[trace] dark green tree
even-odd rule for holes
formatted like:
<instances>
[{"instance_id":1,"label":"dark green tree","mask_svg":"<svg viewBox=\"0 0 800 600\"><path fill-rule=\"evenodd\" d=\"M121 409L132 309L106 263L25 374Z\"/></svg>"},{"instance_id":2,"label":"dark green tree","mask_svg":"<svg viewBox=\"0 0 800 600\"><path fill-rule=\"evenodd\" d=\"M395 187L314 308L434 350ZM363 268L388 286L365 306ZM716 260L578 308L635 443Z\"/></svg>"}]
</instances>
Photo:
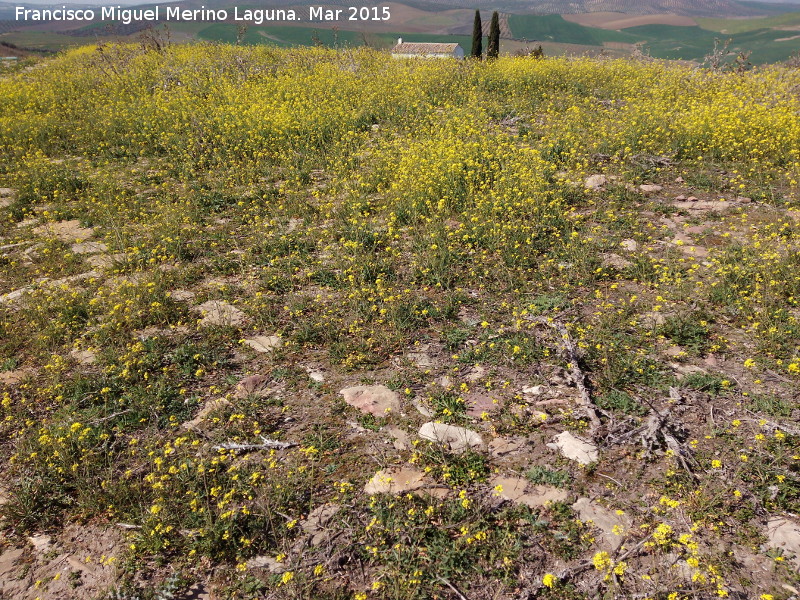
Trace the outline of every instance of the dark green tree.
<instances>
[{"instance_id":1,"label":"dark green tree","mask_svg":"<svg viewBox=\"0 0 800 600\"><path fill-rule=\"evenodd\" d=\"M473 30L472 48L471 55L474 58L481 59L483 50L482 45L482 40L483 36L482 29L482 24L479 10L476 10L474 19Z\"/></svg>"},{"instance_id":2,"label":"dark green tree","mask_svg":"<svg viewBox=\"0 0 800 600\"><path fill-rule=\"evenodd\" d=\"M495 59L499 57L500 43L500 36L499 13L495 10L492 15L489 32L487 50L487 59Z\"/></svg>"}]
</instances>

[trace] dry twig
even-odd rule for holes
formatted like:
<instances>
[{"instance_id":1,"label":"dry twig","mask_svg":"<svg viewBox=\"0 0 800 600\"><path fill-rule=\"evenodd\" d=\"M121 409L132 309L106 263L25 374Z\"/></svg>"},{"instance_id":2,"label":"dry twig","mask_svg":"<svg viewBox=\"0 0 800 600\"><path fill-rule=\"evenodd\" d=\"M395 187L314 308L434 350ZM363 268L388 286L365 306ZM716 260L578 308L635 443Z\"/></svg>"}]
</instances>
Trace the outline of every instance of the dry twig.
<instances>
[{"instance_id":1,"label":"dry twig","mask_svg":"<svg viewBox=\"0 0 800 600\"><path fill-rule=\"evenodd\" d=\"M278 441L269 439L261 435L262 443L258 444L253 444L229 442L214 446L213 449L218 450L250 451L266 449L286 449L298 445L295 443Z\"/></svg>"},{"instance_id":2,"label":"dry twig","mask_svg":"<svg viewBox=\"0 0 800 600\"><path fill-rule=\"evenodd\" d=\"M586 385L585 376L579 365L577 351L569 333L564 324L558 321L550 320L543 317L538 317L530 316L529 319L535 322L543 324L556 330L559 334L561 338L566 356L570 364L571 375L581 395L581 405L591 422L591 431L593 435L601 426L601 422L597 410L592 401L590 393Z\"/></svg>"}]
</instances>

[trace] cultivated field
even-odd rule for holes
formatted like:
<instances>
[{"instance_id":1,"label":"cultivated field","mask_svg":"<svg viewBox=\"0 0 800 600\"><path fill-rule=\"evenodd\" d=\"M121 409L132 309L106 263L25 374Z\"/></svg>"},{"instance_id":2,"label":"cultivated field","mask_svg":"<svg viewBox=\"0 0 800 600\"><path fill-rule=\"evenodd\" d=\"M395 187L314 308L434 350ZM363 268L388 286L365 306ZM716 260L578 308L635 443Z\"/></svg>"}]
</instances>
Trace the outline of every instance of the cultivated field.
<instances>
[{"instance_id":1,"label":"cultivated field","mask_svg":"<svg viewBox=\"0 0 800 600\"><path fill-rule=\"evenodd\" d=\"M283 49L206 44L172 46L152 37L142 45L85 47L46 61L0 72L0 597L19 599L107 598L368 599L788 598L798 593L800 558L800 210L800 70L779 66L719 73L651 61L506 57L494 62L400 61L373 50Z\"/></svg>"},{"instance_id":2,"label":"cultivated field","mask_svg":"<svg viewBox=\"0 0 800 600\"><path fill-rule=\"evenodd\" d=\"M681 15L667 14L633 15L610 12L595 12L589 13L562 15L565 20L585 26L615 30L644 25L660 25L693 26L697 24L693 18Z\"/></svg>"}]
</instances>

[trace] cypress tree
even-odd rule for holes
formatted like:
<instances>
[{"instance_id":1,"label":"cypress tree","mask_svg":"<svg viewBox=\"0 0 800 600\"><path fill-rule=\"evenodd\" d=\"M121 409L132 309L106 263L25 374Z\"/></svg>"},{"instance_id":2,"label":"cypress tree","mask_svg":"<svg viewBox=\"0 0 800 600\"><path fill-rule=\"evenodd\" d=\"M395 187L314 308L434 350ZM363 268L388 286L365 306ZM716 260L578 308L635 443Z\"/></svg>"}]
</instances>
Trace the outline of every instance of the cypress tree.
<instances>
[{"instance_id":1,"label":"cypress tree","mask_svg":"<svg viewBox=\"0 0 800 600\"><path fill-rule=\"evenodd\" d=\"M489 32L487 51L487 59L495 59L499 57L500 41L499 13L495 10L492 15Z\"/></svg>"},{"instance_id":2,"label":"cypress tree","mask_svg":"<svg viewBox=\"0 0 800 600\"><path fill-rule=\"evenodd\" d=\"M472 46L471 56L480 60L481 59L483 50L482 45L482 24L479 10L475 10L475 14L473 27Z\"/></svg>"}]
</instances>

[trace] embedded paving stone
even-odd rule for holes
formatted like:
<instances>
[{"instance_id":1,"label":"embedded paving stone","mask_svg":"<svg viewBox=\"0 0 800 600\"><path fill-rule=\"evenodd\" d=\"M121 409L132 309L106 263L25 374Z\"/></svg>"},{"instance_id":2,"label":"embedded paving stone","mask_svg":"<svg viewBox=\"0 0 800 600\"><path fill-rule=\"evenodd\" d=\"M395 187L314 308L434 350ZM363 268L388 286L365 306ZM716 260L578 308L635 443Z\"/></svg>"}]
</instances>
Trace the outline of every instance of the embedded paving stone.
<instances>
[{"instance_id":1,"label":"embedded paving stone","mask_svg":"<svg viewBox=\"0 0 800 600\"><path fill-rule=\"evenodd\" d=\"M601 254L601 266L608 268L614 268L620 270L631 266L633 264L626 259L614 253L605 253Z\"/></svg>"},{"instance_id":2,"label":"embedded paving stone","mask_svg":"<svg viewBox=\"0 0 800 600\"><path fill-rule=\"evenodd\" d=\"M91 350L82 350L72 349L69 354L73 358L81 364L86 365L90 365L96 363L96 353Z\"/></svg>"},{"instance_id":3,"label":"embedded paving stone","mask_svg":"<svg viewBox=\"0 0 800 600\"><path fill-rule=\"evenodd\" d=\"M527 441L523 438L517 438L515 439L502 437L498 437L489 442L488 448L491 455L497 457L508 455L520 451L525 445Z\"/></svg>"},{"instance_id":4,"label":"embedded paving stone","mask_svg":"<svg viewBox=\"0 0 800 600\"><path fill-rule=\"evenodd\" d=\"M0 553L0 591L3 591L4 583L10 582L14 579L13 574L17 566L23 562L24 549L18 548L12 548Z\"/></svg>"},{"instance_id":5,"label":"embedded paving stone","mask_svg":"<svg viewBox=\"0 0 800 600\"><path fill-rule=\"evenodd\" d=\"M261 335L250 338L246 338L243 342L257 352L262 353L268 353L281 346L282 342L280 337L273 335L268 336L264 335Z\"/></svg>"},{"instance_id":6,"label":"embedded paving stone","mask_svg":"<svg viewBox=\"0 0 800 600\"><path fill-rule=\"evenodd\" d=\"M192 585L188 588L174 596L173 595L174 600L212 600L212 596L205 585L205 584L198 582Z\"/></svg>"},{"instance_id":7,"label":"embedded paving stone","mask_svg":"<svg viewBox=\"0 0 800 600\"><path fill-rule=\"evenodd\" d=\"M665 315L659 312L648 312L643 315L641 321L644 326L654 328L658 326L663 325L666 321Z\"/></svg>"},{"instance_id":8,"label":"embedded paving stone","mask_svg":"<svg viewBox=\"0 0 800 600\"><path fill-rule=\"evenodd\" d=\"M95 279L101 277L101 274L96 271L92 270L87 272L82 273L62 278L45 282L49 287L56 287L89 279Z\"/></svg>"},{"instance_id":9,"label":"embedded paving stone","mask_svg":"<svg viewBox=\"0 0 800 600\"><path fill-rule=\"evenodd\" d=\"M98 254L87 257L86 261L93 267L101 269L109 269L115 266L115 264L124 261L127 255L124 253L115 253L111 254Z\"/></svg>"},{"instance_id":10,"label":"embedded paving stone","mask_svg":"<svg viewBox=\"0 0 800 600\"><path fill-rule=\"evenodd\" d=\"M568 431L565 431L555 437L553 442L546 444L549 448L560 451L562 455L581 464L587 465L597 461L599 457L597 446L587 441L581 440Z\"/></svg>"},{"instance_id":11,"label":"embedded paving stone","mask_svg":"<svg viewBox=\"0 0 800 600\"><path fill-rule=\"evenodd\" d=\"M584 187L588 189L597 191L602 189L608 182L608 178L604 175L600 174L596 174L590 176L585 179L584 183Z\"/></svg>"},{"instance_id":12,"label":"embedded paving stone","mask_svg":"<svg viewBox=\"0 0 800 600\"><path fill-rule=\"evenodd\" d=\"M11 385L16 385L34 372L29 369L19 369L10 371L0 372L0 384Z\"/></svg>"},{"instance_id":13,"label":"embedded paving stone","mask_svg":"<svg viewBox=\"0 0 800 600\"><path fill-rule=\"evenodd\" d=\"M545 390L544 386L540 385L532 386L523 388L522 391L523 394L530 395L538 396L544 394Z\"/></svg>"},{"instance_id":14,"label":"embedded paving stone","mask_svg":"<svg viewBox=\"0 0 800 600\"><path fill-rule=\"evenodd\" d=\"M662 191L663 187L659 185L655 184L643 184L638 187L642 192L646 194L655 193Z\"/></svg>"},{"instance_id":15,"label":"embedded paving stone","mask_svg":"<svg viewBox=\"0 0 800 600\"><path fill-rule=\"evenodd\" d=\"M428 343L413 347L415 348L407 354L408 359L420 369L428 369L434 367L434 362L432 358L428 353L430 346Z\"/></svg>"},{"instance_id":16,"label":"embedded paving stone","mask_svg":"<svg viewBox=\"0 0 800 600\"><path fill-rule=\"evenodd\" d=\"M493 487L495 495L518 504L523 504L532 508L544 506L551 502L564 502L568 497L568 492L553 486L543 485L532 486L529 491L529 483L526 479L518 477L507 477L495 476L489 480L489 485Z\"/></svg>"},{"instance_id":17,"label":"embedded paving stone","mask_svg":"<svg viewBox=\"0 0 800 600\"><path fill-rule=\"evenodd\" d=\"M234 326L241 326L245 321L246 317L244 313L233 305L221 300L210 300L194 308L202 312L203 316L199 323L202 326L213 326L217 325Z\"/></svg>"},{"instance_id":18,"label":"embedded paving stone","mask_svg":"<svg viewBox=\"0 0 800 600\"><path fill-rule=\"evenodd\" d=\"M430 418L434 416L435 412L428 408L420 399L416 398L412 400L412 404L417 411L423 416L427 418Z\"/></svg>"},{"instance_id":19,"label":"embedded paving stone","mask_svg":"<svg viewBox=\"0 0 800 600\"><path fill-rule=\"evenodd\" d=\"M475 365L468 371L465 377L469 382L476 382L483 378L487 375L487 370L480 365Z\"/></svg>"},{"instance_id":20,"label":"embedded paving stone","mask_svg":"<svg viewBox=\"0 0 800 600\"><path fill-rule=\"evenodd\" d=\"M545 412L533 409L526 407L525 410L526 414L529 415L532 420L536 422L543 423L549 419L549 414Z\"/></svg>"},{"instance_id":21,"label":"embedded paving stone","mask_svg":"<svg viewBox=\"0 0 800 600\"><path fill-rule=\"evenodd\" d=\"M709 252L705 247L695 244L691 237L682 232L677 232L670 243L676 247L687 255L699 257L703 258L708 256Z\"/></svg>"},{"instance_id":22,"label":"embedded paving stone","mask_svg":"<svg viewBox=\"0 0 800 600\"><path fill-rule=\"evenodd\" d=\"M673 358L681 356L686 356L687 352L682 347L678 346L671 346L662 352L663 355L669 357L673 357Z\"/></svg>"},{"instance_id":23,"label":"embedded paving stone","mask_svg":"<svg viewBox=\"0 0 800 600\"><path fill-rule=\"evenodd\" d=\"M274 574L280 574L286 572L287 568L285 564L272 557L263 555L254 557L248 560L246 564L247 568L252 569L265 569Z\"/></svg>"},{"instance_id":24,"label":"embedded paving stone","mask_svg":"<svg viewBox=\"0 0 800 600\"><path fill-rule=\"evenodd\" d=\"M169 297L176 301L189 301L194 299L196 295L194 291L178 289L170 292Z\"/></svg>"},{"instance_id":25,"label":"embedded paving stone","mask_svg":"<svg viewBox=\"0 0 800 600\"><path fill-rule=\"evenodd\" d=\"M465 399L466 411L469 416L479 418L486 414L499 408L500 406L498 402L488 394L477 392L470 392Z\"/></svg>"},{"instance_id":26,"label":"embedded paving stone","mask_svg":"<svg viewBox=\"0 0 800 600\"><path fill-rule=\"evenodd\" d=\"M684 201L674 201L672 204L675 208L687 210L701 210L723 212L737 206L737 202L725 201L701 201L690 197Z\"/></svg>"},{"instance_id":27,"label":"embedded paving stone","mask_svg":"<svg viewBox=\"0 0 800 600\"><path fill-rule=\"evenodd\" d=\"M436 379L437 385L444 388L450 388L453 384L452 378L448 375L444 375Z\"/></svg>"},{"instance_id":28,"label":"embedded paving stone","mask_svg":"<svg viewBox=\"0 0 800 600\"><path fill-rule=\"evenodd\" d=\"M108 251L108 247L105 243L99 242L83 242L79 243L75 243L70 246L71 251L75 254L95 254Z\"/></svg>"},{"instance_id":29,"label":"embedded paving stone","mask_svg":"<svg viewBox=\"0 0 800 600\"><path fill-rule=\"evenodd\" d=\"M669 363L670 367L677 373L677 379L680 380L684 378L685 376L698 373L699 374L707 374L708 371L698 366L690 364Z\"/></svg>"},{"instance_id":30,"label":"embedded paving stone","mask_svg":"<svg viewBox=\"0 0 800 600\"><path fill-rule=\"evenodd\" d=\"M407 450L411 448L410 438L408 433L398 427L393 425L382 427L381 431L387 433L392 439L394 448L400 451Z\"/></svg>"},{"instance_id":31,"label":"embedded paving stone","mask_svg":"<svg viewBox=\"0 0 800 600\"><path fill-rule=\"evenodd\" d=\"M249 396L263 396L267 391L267 387L270 380L268 376L256 374L243 378L238 382L235 395L238 398L245 398Z\"/></svg>"},{"instance_id":32,"label":"embedded paving stone","mask_svg":"<svg viewBox=\"0 0 800 600\"><path fill-rule=\"evenodd\" d=\"M573 510L577 513L582 521L589 522L602 531L602 535L598 541L598 546L602 549L609 551L615 551L622 545L625 535L632 526L630 518L621 511L613 511L601 506L587 498L579 498L572 506Z\"/></svg>"},{"instance_id":33,"label":"embedded paving stone","mask_svg":"<svg viewBox=\"0 0 800 600\"><path fill-rule=\"evenodd\" d=\"M768 520L766 533L768 540L766 545L770 548L774 548L782 550L785 557L793 563L796 567L800 569L800 524L797 523L787 518L774 516Z\"/></svg>"},{"instance_id":34,"label":"embedded paving stone","mask_svg":"<svg viewBox=\"0 0 800 600\"><path fill-rule=\"evenodd\" d=\"M628 251L633 252L638 251L639 245L635 240L627 239L620 242L620 247Z\"/></svg>"},{"instance_id":35,"label":"embedded paving stone","mask_svg":"<svg viewBox=\"0 0 800 600\"><path fill-rule=\"evenodd\" d=\"M51 548L52 544L52 540L50 536L45 534L38 534L40 535L29 536L28 541L33 545L36 552L40 554L46 554Z\"/></svg>"},{"instance_id":36,"label":"embedded paving stone","mask_svg":"<svg viewBox=\"0 0 800 600\"><path fill-rule=\"evenodd\" d=\"M344 398L345 402L365 413L378 417L386 416L390 412L399 412L400 408L400 398L399 394L382 385L365 386L361 385L343 389L339 392Z\"/></svg>"},{"instance_id":37,"label":"embedded paving stone","mask_svg":"<svg viewBox=\"0 0 800 600\"><path fill-rule=\"evenodd\" d=\"M300 524L301 529L307 534L312 536L311 541L311 546L317 546L330 538L331 532L328 528L330 521L339 511L341 507L339 505L331 503L326 503L313 510Z\"/></svg>"},{"instance_id":38,"label":"embedded paving stone","mask_svg":"<svg viewBox=\"0 0 800 600\"><path fill-rule=\"evenodd\" d=\"M3 187L4 188L0 188L0 198L10 197L14 196L14 194L15 190L11 188L7 188Z\"/></svg>"},{"instance_id":39,"label":"embedded paving stone","mask_svg":"<svg viewBox=\"0 0 800 600\"><path fill-rule=\"evenodd\" d=\"M305 369L308 374L309 378L313 381L319 383L323 383L325 380L325 376L323 372L312 367L306 366Z\"/></svg>"},{"instance_id":40,"label":"embedded paving stone","mask_svg":"<svg viewBox=\"0 0 800 600\"><path fill-rule=\"evenodd\" d=\"M531 487L529 492L525 494L519 499L519 503L525 504L531 508L545 506L554 502L565 502L569 496L568 491L553 486L545 485L535 485Z\"/></svg>"},{"instance_id":41,"label":"embedded paving stone","mask_svg":"<svg viewBox=\"0 0 800 600\"><path fill-rule=\"evenodd\" d=\"M72 243L78 240L85 240L94 236L94 229L89 227L82 227L79 220L68 220L49 223L44 224L34 228L34 233L38 235L54 237L66 243Z\"/></svg>"},{"instance_id":42,"label":"embedded paving stone","mask_svg":"<svg viewBox=\"0 0 800 600\"><path fill-rule=\"evenodd\" d=\"M429 422L422 425L418 432L418 436L423 439L437 443L447 447L451 452L460 453L469 449L481 449L485 446L482 437L476 432L464 428L436 422Z\"/></svg>"},{"instance_id":43,"label":"embedded paving stone","mask_svg":"<svg viewBox=\"0 0 800 600\"><path fill-rule=\"evenodd\" d=\"M0 208L5 208L9 206L13 203L13 198L9 197L0 197Z\"/></svg>"},{"instance_id":44,"label":"embedded paving stone","mask_svg":"<svg viewBox=\"0 0 800 600\"><path fill-rule=\"evenodd\" d=\"M366 484L364 490L368 495L372 495L382 493L399 494L420 489L426 484L426 474L419 470L408 467L392 468L378 471L374 475Z\"/></svg>"},{"instance_id":45,"label":"embedded paving stone","mask_svg":"<svg viewBox=\"0 0 800 600\"><path fill-rule=\"evenodd\" d=\"M43 286L52 287L65 286L82 280L96 278L100 277L100 273L96 271L90 271L88 272L53 280L42 278L36 281L35 284ZM33 290L36 286L32 284L0 296L0 304L14 304L24 296L28 292Z\"/></svg>"},{"instance_id":46,"label":"embedded paving stone","mask_svg":"<svg viewBox=\"0 0 800 600\"><path fill-rule=\"evenodd\" d=\"M194 419L183 423L183 427L187 429L201 429L207 418L214 412L222 409L230 405L229 401L223 398L218 398L207 401L203 407L198 413Z\"/></svg>"}]
</instances>

